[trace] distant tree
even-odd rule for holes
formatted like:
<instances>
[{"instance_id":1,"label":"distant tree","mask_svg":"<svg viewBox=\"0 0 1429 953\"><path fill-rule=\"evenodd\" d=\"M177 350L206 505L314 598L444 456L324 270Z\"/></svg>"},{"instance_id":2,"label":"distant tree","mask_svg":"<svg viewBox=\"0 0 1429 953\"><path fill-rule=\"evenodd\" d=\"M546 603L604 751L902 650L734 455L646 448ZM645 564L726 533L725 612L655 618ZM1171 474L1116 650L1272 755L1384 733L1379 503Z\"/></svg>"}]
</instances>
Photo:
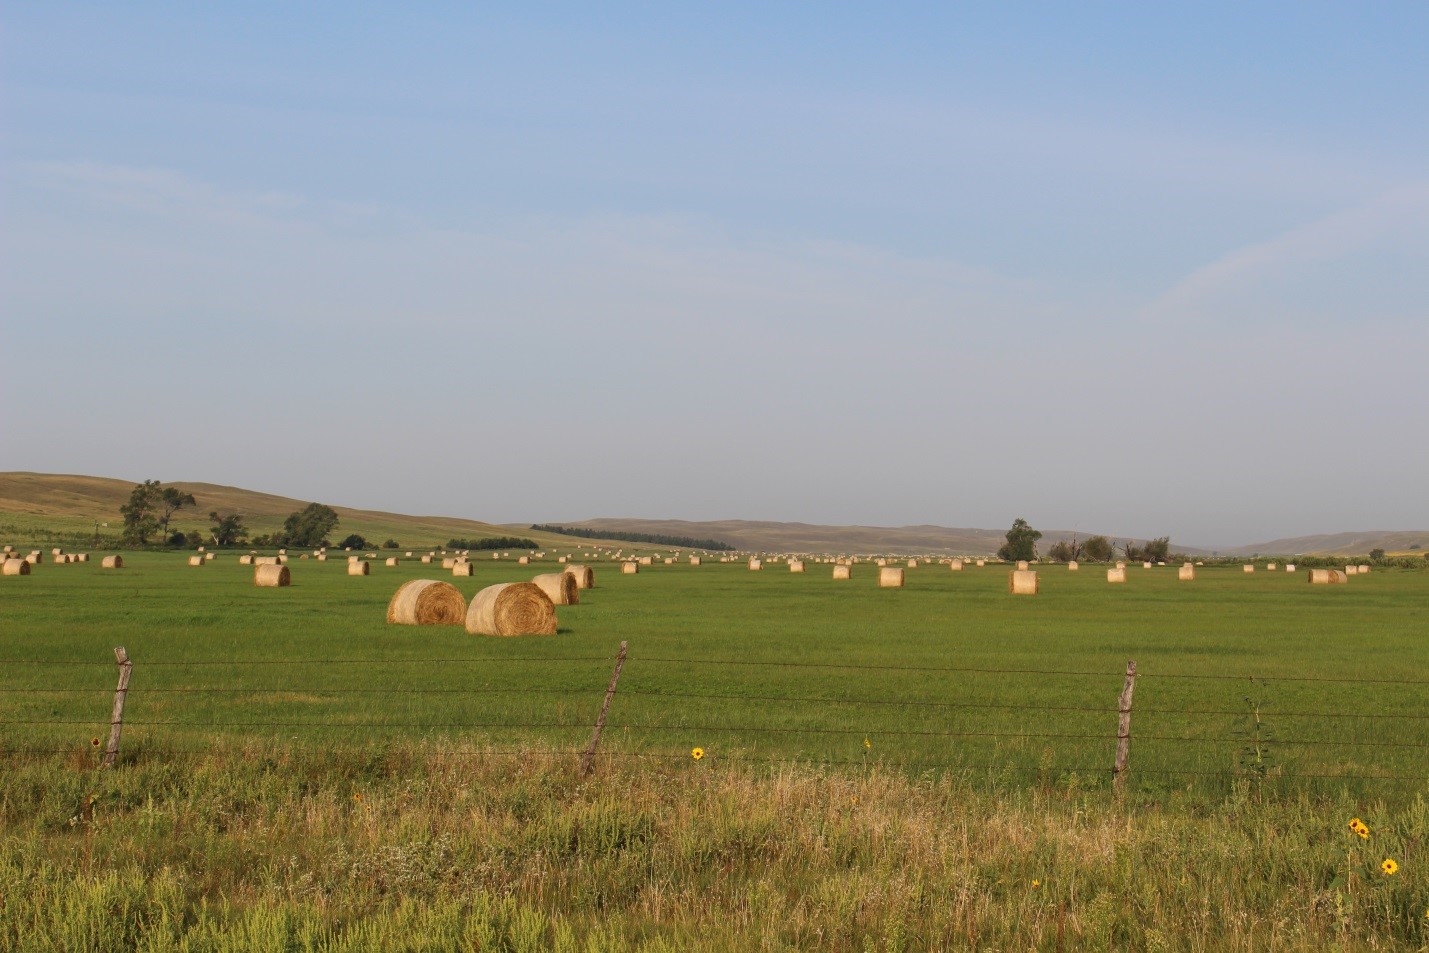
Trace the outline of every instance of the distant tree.
<instances>
[{"instance_id":1,"label":"distant tree","mask_svg":"<svg viewBox=\"0 0 1429 953\"><path fill-rule=\"evenodd\" d=\"M1110 541L1105 536L1097 535L1087 539L1081 546L1087 559L1096 562L1107 562L1113 558L1115 550Z\"/></svg>"},{"instance_id":2,"label":"distant tree","mask_svg":"<svg viewBox=\"0 0 1429 953\"><path fill-rule=\"evenodd\" d=\"M159 512L158 521L164 535L168 535L170 519L176 513L184 507L195 505L195 499L192 494L183 492L174 487L163 487L159 493L157 504Z\"/></svg>"},{"instance_id":3,"label":"distant tree","mask_svg":"<svg viewBox=\"0 0 1429 953\"><path fill-rule=\"evenodd\" d=\"M231 546L242 542L247 532L240 514L231 514L227 516L220 516L215 510L209 514L209 518L214 524L212 531L215 544L219 546Z\"/></svg>"},{"instance_id":4,"label":"distant tree","mask_svg":"<svg viewBox=\"0 0 1429 953\"><path fill-rule=\"evenodd\" d=\"M400 548L400 544L394 539L388 538L383 544L383 549L396 549Z\"/></svg>"},{"instance_id":5,"label":"distant tree","mask_svg":"<svg viewBox=\"0 0 1429 953\"><path fill-rule=\"evenodd\" d=\"M341 540L337 545L342 548L361 549L366 549L371 548L369 543L364 537L359 534L354 533L349 535Z\"/></svg>"},{"instance_id":6,"label":"distant tree","mask_svg":"<svg viewBox=\"0 0 1429 953\"><path fill-rule=\"evenodd\" d=\"M182 548L187 545L187 536L182 530L177 530L165 538L165 544L169 546Z\"/></svg>"},{"instance_id":7,"label":"distant tree","mask_svg":"<svg viewBox=\"0 0 1429 953\"><path fill-rule=\"evenodd\" d=\"M998 550L997 557L1006 560L1031 560L1037 557L1036 541L1042 537L1042 533L1034 529L1023 518L1017 518L1006 536L1006 543Z\"/></svg>"},{"instance_id":8,"label":"distant tree","mask_svg":"<svg viewBox=\"0 0 1429 953\"><path fill-rule=\"evenodd\" d=\"M1373 560L1382 560L1385 556L1385 551L1381 548L1375 548L1370 551L1369 558Z\"/></svg>"},{"instance_id":9,"label":"distant tree","mask_svg":"<svg viewBox=\"0 0 1429 953\"><path fill-rule=\"evenodd\" d=\"M207 537L200 530L193 530L185 534L185 545L189 548L195 549L206 544Z\"/></svg>"},{"instance_id":10,"label":"distant tree","mask_svg":"<svg viewBox=\"0 0 1429 953\"><path fill-rule=\"evenodd\" d=\"M1081 559L1084 555L1084 547L1075 537L1069 541L1064 540L1057 542L1049 548L1048 555L1052 560L1060 562L1069 562Z\"/></svg>"},{"instance_id":11,"label":"distant tree","mask_svg":"<svg viewBox=\"0 0 1429 953\"><path fill-rule=\"evenodd\" d=\"M340 521L336 512L328 506L317 503L310 503L302 510L292 513L285 521L282 534L283 544L298 547L306 547L322 545L328 535L336 528Z\"/></svg>"},{"instance_id":12,"label":"distant tree","mask_svg":"<svg viewBox=\"0 0 1429 953\"><path fill-rule=\"evenodd\" d=\"M159 523L156 514L162 490L161 484L156 480L148 480L134 486L128 502L119 508L123 521L123 538L127 541L144 545L148 543L149 537L159 531Z\"/></svg>"},{"instance_id":13,"label":"distant tree","mask_svg":"<svg viewBox=\"0 0 1429 953\"><path fill-rule=\"evenodd\" d=\"M1167 561L1170 547L1170 536L1153 539L1147 542L1141 549L1141 557L1142 561L1163 562Z\"/></svg>"}]
</instances>

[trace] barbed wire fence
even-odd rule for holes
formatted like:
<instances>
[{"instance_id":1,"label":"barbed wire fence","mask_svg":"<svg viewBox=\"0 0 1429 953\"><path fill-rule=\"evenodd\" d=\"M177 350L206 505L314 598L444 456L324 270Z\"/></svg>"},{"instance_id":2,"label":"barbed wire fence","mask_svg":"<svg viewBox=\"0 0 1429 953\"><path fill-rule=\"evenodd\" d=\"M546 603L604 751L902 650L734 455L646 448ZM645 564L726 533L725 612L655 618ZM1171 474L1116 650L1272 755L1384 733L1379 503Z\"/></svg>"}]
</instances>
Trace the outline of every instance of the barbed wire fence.
<instances>
[{"instance_id":1,"label":"barbed wire fence","mask_svg":"<svg viewBox=\"0 0 1429 953\"><path fill-rule=\"evenodd\" d=\"M614 665L603 691L598 681L542 686L508 685L452 686L361 684L327 688L299 680L268 680L256 685L190 683L131 687L136 667L171 672L244 669L297 671L344 666L380 667L382 660L370 658L175 660L133 660L123 647L115 648L115 661L0 660L1 667L118 668L116 687L0 686L0 699L31 701L77 696L113 696L108 723L97 700L94 718L76 716L76 704L32 704L45 710L0 717L10 742L0 749L5 758L95 754L100 769L120 764L124 729L157 730L156 743L169 728L183 733L163 740L164 751L201 753L215 744L181 745L191 732L213 730L256 736L278 729L304 732L396 730L409 737L422 732L482 732L491 742L479 749L485 755L577 757L582 774L614 758L665 761L691 758L690 749L671 750L667 737L731 739L718 756L726 763L870 766L903 770L1004 771L1016 767L1010 758L973 763L955 755L958 742L1071 743L1086 762L1057 767L1060 774L1105 778L1119 791L1129 776L1225 777L1248 773L1230 766L1139 764L1133 756L1150 745L1174 746L1181 753L1196 745L1234 754L1249 745L1271 751L1429 751L1429 743L1408 737L1267 736L1262 740L1238 735L1132 730L1134 716L1170 716L1192 721L1259 714L1247 708L1132 704L1139 681L1155 687L1176 681L1275 682L1419 690L1429 680L1385 677L1273 676L1145 671L1128 661L1125 671L956 665L932 666L630 655L622 642L616 655L400 659L401 664L433 668L466 665L601 663ZM974 675L1003 680L1065 678L1098 680L1081 704L1045 704L1023 698L943 700L870 694L848 695L725 690L695 691L619 682L627 660L632 671L649 672L658 682L663 665L729 671L751 667L849 673L896 673L919 676ZM299 693L376 698L383 696L569 698L590 704L591 717L535 718L511 707L508 717L344 720L280 717L125 717L131 697L238 699ZM941 727L762 723L748 713L756 706L797 706L801 714L837 709L908 711L958 718L1000 713L1016 720L1018 728L957 724ZM1429 721L1429 711L1275 710L1274 719L1331 726L1356 719L1388 728ZM1429 775L1356 770L1330 760L1330 770L1278 769L1278 777L1364 782L1425 782ZM848 757L821 755L796 739L861 739L866 753L874 740L904 743L901 758L888 755ZM1104 729L1073 730L1048 721L1070 717L1101 718ZM643 699L656 704L664 720L628 710L621 701ZM83 725L109 734L65 743L53 740ZM733 718L691 719L712 702L736 713ZM762 753L757 740L771 736L784 740L778 751ZM626 745L601 742L614 732ZM948 756L928 757L930 743Z\"/></svg>"}]
</instances>

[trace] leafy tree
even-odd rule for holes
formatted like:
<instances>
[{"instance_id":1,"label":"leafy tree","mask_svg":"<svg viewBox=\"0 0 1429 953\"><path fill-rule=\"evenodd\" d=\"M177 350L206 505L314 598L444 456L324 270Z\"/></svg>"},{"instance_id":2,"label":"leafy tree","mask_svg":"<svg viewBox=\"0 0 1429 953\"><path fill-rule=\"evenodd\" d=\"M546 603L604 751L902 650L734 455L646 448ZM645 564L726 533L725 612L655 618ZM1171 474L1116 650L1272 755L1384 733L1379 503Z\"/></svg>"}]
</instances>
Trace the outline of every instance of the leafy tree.
<instances>
[{"instance_id":1,"label":"leafy tree","mask_svg":"<svg viewBox=\"0 0 1429 953\"><path fill-rule=\"evenodd\" d=\"M1385 556L1385 551L1381 548L1375 548L1370 551L1369 558L1373 560L1382 560Z\"/></svg>"},{"instance_id":2,"label":"leafy tree","mask_svg":"<svg viewBox=\"0 0 1429 953\"><path fill-rule=\"evenodd\" d=\"M282 536L284 544L298 547L306 547L322 545L327 535L335 529L340 521L336 512L330 507L315 502L309 504L303 509L289 515L284 524Z\"/></svg>"},{"instance_id":3,"label":"leafy tree","mask_svg":"<svg viewBox=\"0 0 1429 953\"><path fill-rule=\"evenodd\" d=\"M1141 549L1143 561L1164 562L1168 559L1170 543L1170 537L1166 536L1151 540Z\"/></svg>"},{"instance_id":4,"label":"leafy tree","mask_svg":"<svg viewBox=\"0 0 1429 953\"><path fill-rule=\"evenodd\" d=\"M396 549L400 548L400 544L394 539L388 539L383 544L383 549Z\"/></svg>"},{"instance_id":5,"label":"leafy tree","mask_svg":"<svg viewBox=\"0 0 1429 953\"><path fill-rule=\"evenodd\" d=\"M159 522L156 516L156 511L162 491L161 484L156 480L148 480L134 486L128 502L119 508L123 521L123 536L125 540L143 545L148 543L149 537L159 530Z\"/></svg>"},{"instance_id":6,"label":"leafy tree","mask_svg":"<svg viewBox=\"0 0 1429 953\"><path fill-rule=\"evenodd\" d=\"M1081 559L1085 553L1084 546L1074 537L1071 541L1063 540L1054 544L1049 548L1048 555L1052 560L1060 562L1069 562Z\"/></svg>"},{"instance_id":7,"label":"leafy tree","mask_svg":"<svg viewBox=\"0 0 1429 953\"><path fill-rule=\"evenodd\" d=\"M1114 547L1105 536L1097 535L1087 539L1081 546L1087 559L1096 562L1106 562L1111 560L1114 554Z\"/></svg>"},{"instance_id":8,"label":"leafy tree","mask_svg":"<svg viewBox=\"0 0 1429 953\"><path fill-rule=\"evenodd\" d=\"M354 533L349 535L340 541L337 545L342 548L363 549L371 548L368 541L362 536Z\"/></svg>"},{"instance_id":9,"label":"leafy tree","mask_svg":"<svg viewBox=\"0 0 1429 953\"><path fill-rule=\"evenodd\" d=\"M1034 529L1023 518L1017 518L1006 536L1006 543L998 550L997 557L1006 560L1030 560L1037 557L1036 541L1042 537L1042 533Z\"/></svg>"},{"instance_id":10,"label":"leafy tree","mask_svg":"<svg viewBox=\"0 0 1429 953\"><path fill-rule=\"evenodd\" d=\"M206 536L199 530L192 530L185 535L185 546L196 549L206 544Z\"/></svg>"},{"instance_id":11,"label":"leafy tree","mask_svg":"<svg viewBox=\"0 0 1429 953\"><path fill-rule=\"evenodd\" d=\"M192 494L183 492L174 487L163 487L160 491L157 501L159 511L158 522L164 534L168 536L170 518L182 508L195 505L195 499Z\"/></svg>"},{"instance_id":12,"label":"leafy tree","mask_svg":"<svg viewBox=\"0 0 1429 953\"><path fill-rule=\"evenodd\" d=\"M462 550L539 549L538 543L530 539L513 537L487 537L475 539L454 538L448 541L447 548Z\"/></svg>"},{"instance_id":13,"label":"leafy tree","mask_svg":"<svg viewBox=\"0 0 1429 953\"><path fill-rule=\"evenodd\" d=\"M187 535L181 530L176 530L175 532L167 536L165 540L166 545L181 548L188 544Z\"/></svg>"},{"instance_id":14,"label":"leafy tree","mask_svg":"<svg viewBox=\"0 0 1429 953\"><path fill-rule=\"evenodd\" d=\"M215 543L219 546L228 546L237 544L242 542L247 533L242 517L238 514L232 514L225 516L220 516L216 511L212 511L209 516L210 520L215 524L212 531Z\"/></svg>"}]
</instances>

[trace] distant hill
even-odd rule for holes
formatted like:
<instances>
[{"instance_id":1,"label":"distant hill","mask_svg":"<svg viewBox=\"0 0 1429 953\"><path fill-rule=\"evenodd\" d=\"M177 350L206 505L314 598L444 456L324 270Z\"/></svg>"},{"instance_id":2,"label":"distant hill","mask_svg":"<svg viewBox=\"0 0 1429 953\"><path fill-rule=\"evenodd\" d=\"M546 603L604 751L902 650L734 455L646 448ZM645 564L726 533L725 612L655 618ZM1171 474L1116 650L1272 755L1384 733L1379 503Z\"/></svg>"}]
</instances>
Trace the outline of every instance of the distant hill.
<instances>
[{"instance_id":1,"label":"distant hill","mask_svg":"<svg viewBox=\"0 0 1429 953\"><path fill-rule=\"evenodd\" d=\"M560 525L607 531L624 531L721 539L743 550L771 552L846 553L929 553L983 555L994 553L1005 540L1005 529L954 528L930 525L896 527L842 526L743 520L699 521L605 518L576 521L560 521ZM1417 544L1429 550L1429 532L1391 532L1385 531L1296 537L1237 547L1210 547L1172 538L1173 552L1243 556L1255 553L1270 555L1324 555L1333 554L1362 555L1377 547L1390 552L1404 551ZM1096 533L1046 529L1039 545L1043 553L1051 544L1075 536L1082 540ZM1104 534L1117 543L1128 538Z\"/></svg>"},{"instance_id":2,"label":"distant hill","mask_svg":"<svg viewBox=\"0 0 1429 953\"><path fill-rule=\"evenodd\" d=\"M625 531L665 535L720 539L742 550L769 552L836 553L923 553L991 555L1005 542L1006 529L953 528L930 525L895 527L841 526L742 520L704 521L656 520L629 518L604 518L572 522L563 521L559 525L609 532ZM1063 539L1077 538L1085 539L1093 533L1043 529L1042 550ZM1178 551L1201 552L1206 550L1182 548L1173 541Z\"/></svg>"},{"instance_id":3,"label":"distant hill","mask_svg":"<svg viewBox=\"0 0 1429 953\"><path fill-rule=\"evenodd\" d=\"M20 529L44 528L62 532L89 532L97 521L110 523L105 535L117 535L120 518L118 508L127 501L134 482L100 477L0 471L0 522ZM519 534L489 523L452 517L414 516L344 507L330 500L316 500L333 507L341 520L335 539L355 532L378 544L391 537L405 548L442 545L452 538L500 537L513 535L534 540L544 546L573 549L585 542L524 529ZM178 530L208 529L208 512L242 513L251 535L266 534L279 529L288 515L312 502L216 484L178 481L167 483L194 495L197 505L179 512L171 526Z\"/></svg>"}]
</instances>

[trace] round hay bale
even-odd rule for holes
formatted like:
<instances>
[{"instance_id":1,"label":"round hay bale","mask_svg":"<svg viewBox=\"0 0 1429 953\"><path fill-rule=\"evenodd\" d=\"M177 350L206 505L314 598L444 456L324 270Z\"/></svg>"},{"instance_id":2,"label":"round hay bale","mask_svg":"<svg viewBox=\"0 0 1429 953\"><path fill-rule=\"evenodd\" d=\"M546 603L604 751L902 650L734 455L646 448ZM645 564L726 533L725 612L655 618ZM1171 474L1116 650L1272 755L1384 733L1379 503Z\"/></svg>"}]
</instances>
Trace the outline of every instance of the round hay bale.
<instances>
[{"instance_id":1,"label":"round hay bale","mask_svg":"<svg viewBox=\"0 0 1429 953\"><path fill-rule=\"evenodd\" d=\"M805 573L805 563L801 560L790 560L788 565L790 573Z\"/></svg>"},{"instance_id":2,"label":"round hay bale","mask_svg":"<svg viewBox=\"0 0 1429 953\"><path fill-rule=\"evenodd\" d=\"M291 582L290 570L287 566L274 563L255 565L254 574L254 585L261 587L285 587L290 586Z\"/></svg>"},{"instance_id":3,"label":"round hay bale","mask_svg":"<svg viewBox=\"0 0 1429 953\"><path fill-rule=\"evenodd\" d=\"M950 571L959 572L963 571L964 565L963 561L959 559L954 559L949 562L949 567Z\"/></svg>"},{"instance_id":4,"label":"round hay bale","mask_svg":"<svg viewBox=\"0 0 1429 953\"><path fill-rule=\"evenodd\" d=\"M1019 560L1016 565L1016 571L1029 571L1029 562L1025 560Z\"/></svg>"},{"instance_id":5,"label":"round hay bale","mask_svg":"<svg viewBox=\"0 0 1429 953\"><path fill-rule=\"evenodd\" d=\"M348 564L347 573L350 576L366 576L370 574L370 564L364 560L359 560Z\"/></svg>"},{"instance_id":6,"label":"round hay bale","mask_svg":"<svg viewBox=\"0 0 1429 953\"><path fill-rule=\"evenodd\" d=\"M627 561L622 564L622 574L637 574L639 571L639 564L634 561Z\"/></svg>"},{"instance_id":7,"label":"round hay bale","mask_svg":"<svg viewBox=\"0 0 1429 953\"><path fill-rule=\"evenodd\" d=\"M1346 565L1343 572L1347 575L1354 575L1358 574L1358 565ZM58 562L61 558L57 557L56 561Z\"/></svg>"},{"instance_id":8,"label":"round hay bale","mask_svg":"<svg viewBox=\"0 0 1429 953\"><path fill-rule=\"evenodd\" d=\"M210 552L205 554L205 559L208 561L212 561L217 558L215 553ZM80 561L84 561L83 559Z\"/></svg>"},{"instance_id":9,"label":"round hay bale","mask_svg":"<svg viewBox=\"0 0 1429 953\"><path fill-rule=\"evenodd\" d=\"M1243 567L1243 572L1249 574L1255 572L1255 566L1252 564L1245 564Z\"/></svg>"},{"instance_id":10,"label":"round hay bale","mask_svg":"<svg viewBox=\"0 0 1429 953\"><path fill-rule=\"evenodd\" d=\"M283 556L287 555L287 551L286 548L280 548L278 551L278 555Z\"/></svg>"},{"instance_id":11,"label":"round hay bale","mask_svg":"<svg viewBox=\"0 0 1429 953\"><path fill-rule=\"evenodd\" d=\"M1010 571L1008 579L1008 592L1017 595L1036 595L1039 591L1039 585L1038 572L1024 569Z\"/></svg>"},{"instance_id":12,"label":"round hay bale","mask_svg":"<svg viewBox=\"0 0 1429 953\"><path fill-rule=\"evenodd\" d=\"M1296 564L1287 563L1284 570L1288 573L1294 573L1296 570Z\"/></svg>"},{"instance_id":13,"label":"round hay bale","mask_svg":"<svg viewBox=\"0 0 1429 953\"><path fill-rule=\"evenodd\" d=\"M847 580L851 578L851 566L844 564L836 564L833 568L831 577L835 580Z\"/></svg>"},{"instance_id":14,"label":"round hay bale","mask_svg":"<svg viewBox=\"0 0 1429 953\"><path fill-rule=\"evenodd\" d=\"M448 570L452 569L458 560L454 557L444 557L441 562L442 568Z\"/></svg>"},{"instance_id":15,"label":"round hay bale","mask_svg":"<svg viewBox=\"0 0 1429 953\"><path fill-rule=\"evenodd\" d=\"M1277 570L1278 566L1277 562L1269 562L1266 567L1267 571L1273 572Z\"/></svg>"},{"instance_id":16,"label":"round hay bale","mask_svg":"<svg viewBox=\"0 0 1429 953\"><path fill-rule=\"evenodd\" d=\"M1309 582L1314 585L1343 584L1347 583L1347 574L1341 571L1332 569L1311 569L1308 576Z\"/></svg>"},{"instance_id":17,"label":"round hay bale","mask_svg":"<svg viewBox=\"0 0 1429 953\"><path fill-rule=\"evenodd\" d=\"M490 586L478 592L471 602L465 617L465 628L468 633L504 637L527 635L555 635L557 630L557 618L554 604L540 587L532 583L506 583Z\"/></svg>"},{"instance_id":18,"label":"round hay bale","mask_svg":"<svg viewBox=\"0 0 1429 953\"><path fill-rule=\"evenodd\" d=\"M460 576L467 577L474 576L474 564L466 560L457 560L452 564L451 571L454 576Z\"/></svg>"},{"instance_id":19,"label":"round hay bale","mask_svg":"<svg viewBox=\"0 0 1429 953\"><path fill-rule=\"evenodd\" d=\"M876 565L880 567L887 567L887 560L883 558L878 558L876 561Z\"/></svg>"},{"instance_id":20,"label":"round hay bale","mask_svg":"<svg viewBox=\"0 0 1429 953\"><path fill-rule=\"evenodd\" d=\"M206 561L201 555L195 555L188 558L188 566L203 566Z\"/></svg>"},{"instance_id":21,"label":"round hay bale","mask_svg":"<svg viewBox=\"0 0 1429 953\"><path fill-rule=\"evenodd\" d=\"M1367 564L1360 564L1358 567L1358 573L1362 575L1370 573L1371 566Z\"/></svg>"},{"instance_id":22,"label":"round hay bale","mask_svg":"<svg viewBox=\"0 0 1429 953\"><path fill-rule=\"evenodd\" d=\"M31 574L31 567L29 563L23 559L15 558L6 558L0 568L4 576L27 576Z\"/></svg>"},{"instance_id":23,"label":"round hay bale","mask_svg":"<svg viewBox=\"0 0 1429 953\"><path fill-rule=\"evenodd\" d=\"M1126 582L1126 566L1106 570L1106 582Z\"/></svg>"},{"instance_id":24,"label":"round hay bale","mask_svg":"<svg viewBox=\"0 0 1429 953\"><path fill-rule=\"evenodd\" d=\"M1072 560L1068 562L1067 567L1069 571L1079 571L1079 564L1076 560Z\"/></svg>"},{"instance_id":25,"label":"round hay bale","mask_svg":"<svg viewBox=\"0 0 1429 953\"><path fill-rule=\"evenodd\" d=\"M249 554L245 554L240 556L238 561L240 565L254 565L255 557Z\"/></svg>"},{"instance_id":26,"label":"round hay bale","mask_svg":"<svg viewBox=\"0 0 1429 953\"><path fill-rule=\"evenodd\" d=\"M326 553L321 553L314 558L318 561L327 561L328 557Z\"/></svg>"},{"instance_id":27,"label":"round hay bale","mask_svg":"<svg viewBox=\"0 0 1429 953\"><path fill-rule=\"evenodd\" d=\"M885 588L903 588L905 579L905 570L901 568L891 567L886 567L880 568L879 579L879 586Z\"/></svg>"},{"instance_id":28,"label":"round hay bale","mask_svg":"<svg viewBox=\"0 0 1429 953\"><path fill-rule=\"evenodd\" d=\"M400 586L391 599L387 610L386 621L391 624L422 625L439 624L460 625L464 623L467 605L460 591L451 584L436 580L418 579L407 582Z\"/></svg>"},{"instance_id":29,"label":"round hay bale","mask_svg":"<svg viewBox=\"0 0 1429 953\"><path fill-rule=\"evenodd\" d=\"M399 559L396 557L388 557L385 561L385 567L395 567L399 566Z\"/></svg>"},{"instance_id":30,"label":"round hay bale","mask_svg":"<svg viewBox=\"0 0 1429 953\"><path fill-rule=\"evenodd\" d=\"M762 560L755 558L751 558L748 562L748 569L751 571L758 571L762 570Z\"/></svg>"},{"instance_id":31,"label":"round hay bale","mask_svg":"<svg viewBox=\"0 0 1429 953\"><path fill-rule=\"evenodd\" d=\"M575 579L578 589L589 589L594 587L594 573L590 567L580 564L571 564L567 563L563 571Z\"/></svg>"},{"instance_id":32,"label":"round hay bale","mask_svg":"<svg viewBox=\"0 0 1429 953\"><path fill-rule=\"evenodd\" d=\"M578 592L579 588L575 577L568 573L561 572L537 575L531 581L540 588L555 605L571 605L578 604L579 600Z\"/></svg>"},{"instance_id":33,"label":"round hay bale","mask_svg":"<svg viewBox=\"0 0 1429 953\"><path fill-rule=\"evenodd\" d=\"M87 563L90 557L88 553L82 553L77 555L77 561L81 563ZM212 558L212 554L210 554L210 558Z\"/></svg>"},{"instance_id":34,"label":"round hay bale","mask_svg":"<svg viewBox=\"0 0 1429 953\"><path fill-rule=\"evenodd\" d=\"M1153 563L1149 561L1143 561L1143 569L1149 569L1153 568Z\"/></svg>"},{"instance_id":35,"label":"round hay bale","mask_svg":"<svg viewBox=\"0 0 1429 953\"><path fill-rule=\"evenodd\" d=\"M1126 567L1125 562L1118 561L1115 565L1115 569L1125 569Z\"/></svg>"},{"instance_id":36,"label":"round hay bale","mask_svg":"<svg viewBox=\"0 0 1429 953\"><path fill-rule=\"evenodd\" d=\"M653 566L653 557L649 556L639 557L638 562L640 566Z\"/></svg>"},{"instance_id":37,"label":"round hay bale","mask_svg":"<svg viewBox=\"0 0 1429 953\"><path fill-rule=\"evenodd\" d=\"M983 567L987 564L985 559L980 559L976 561L976 567Z\"/></svg>"},{"instance_id":38,"label":"round hay bale","mask_svg":"<svg viewBox=\"0 0 1429 953\"><path fill-rule=\"evenodd\" d=\"M51 555L56 556L60 556L63 552L63 548L53 548L51 551Z\"/></svg>"},{"instance_id":39,"label":"round hay bale","mask_svg":"<svg viewBox=\"0 0 1429 953\"><path fill-rule=\"evenodd\" d=\"M281 565L281 557L275 556L254 556L253 561L254 565Z\"/></svg>"},{"instance_id":40,"label":"round hay bale","mask_svg":"<svg viewBox=\"0 0 1429 953\"><path fill-rule=\"evenodd\" d=\"M522 556L518 558L518 565L528 565L531 559L527 556Z\"/></svg>"},{"instance_id":41,"label":"round hay bale","mask_svg":"<svg viewBox=\"0 0 1429 953\"><path fill-rule=\"evenodd\" d=\"M430 555L424 555L420 557L420 562L424 565L433 563L433 557Z\"/></svg>"},{"instance_id":42,"label":"round hay bale","mask_svg":"<svg viewBox=\"0 0 1429 953\"><path fill-rule=\"evenodd\" d=\"M1195 567L1187 563L1178 569L1178 580L1183 581L1192 581L1196 578Z\"/></svg>"},{"instance_id":43,"label":"round hay bale","mask_svg":"<svg viewBox=\"0 0 1429 953\"><path fill-rule=\"evenodd\" d=\"M103 557L101 564L102 568L109 569L114 569L123 568L124 563L121 555L111 555Z\"/></svg>"},{"instance_id":44,"label":"round hay bale","mask_svg":"<svg viewBox=\"0 0 1429 953\"><path fill-rule=\"evenodd\" d=\"M909 559L906 564L907 568L911 569L918 568L919 563L917 559Z\"/></svg>"},{"instance_id":45,"label":"round hay bale","mask_svg":"<svg viewBox=\"0 0 1429 953\"><path fill-rule=\"evenodd\" d=\"M413 556L413 552L411 551L407 551L403 554L405 558L412 558Z\"/></svg>"},{"instance_id":46,"label":"round hay bale","mask_svg":"<svg viewBox=\"0 0 1429 953\"><path fill-rule=\"evenodd\" d=\"M702 561L701 557L695 556L691 556L689 559L689 565L694 566L702 566Z\"/></svg>"}]
</instances>

